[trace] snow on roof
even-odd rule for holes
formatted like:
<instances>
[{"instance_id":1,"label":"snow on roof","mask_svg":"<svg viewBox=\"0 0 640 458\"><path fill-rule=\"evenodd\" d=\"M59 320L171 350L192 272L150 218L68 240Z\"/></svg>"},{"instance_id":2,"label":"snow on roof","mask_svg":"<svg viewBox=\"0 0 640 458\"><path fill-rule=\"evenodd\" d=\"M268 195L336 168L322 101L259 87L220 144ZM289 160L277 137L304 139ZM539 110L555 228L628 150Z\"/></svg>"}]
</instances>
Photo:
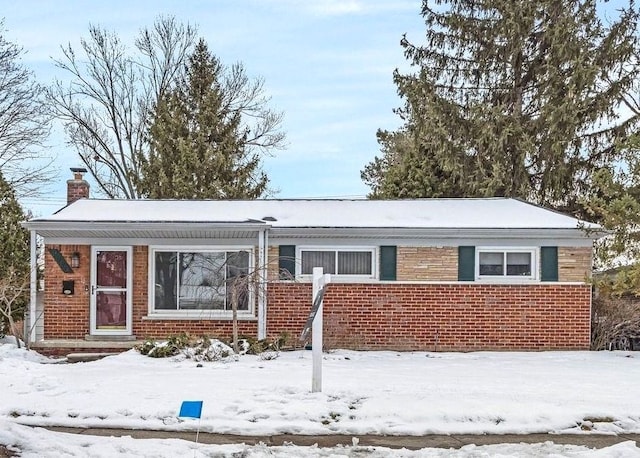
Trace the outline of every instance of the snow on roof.
<instances>
[{"instance_id":1,"label":"snow on roof","mask_svg":"<svg viewBox=\"0 0 640 458\"><path fill-rule=\"evenodd\" d=\"M276 228L414 228L421 229L454 228L575 229L580 227L580 221L566 215L515 199L501 198L481 199L436 199L390 200L212 200L202 201L172 200L111 200L85 199L79 200L48 217L36 218L31 222L96 222L239 223L264 223ZM586 223L585 227L598 228L596 224Z\"/></svg>"}]
</instances>

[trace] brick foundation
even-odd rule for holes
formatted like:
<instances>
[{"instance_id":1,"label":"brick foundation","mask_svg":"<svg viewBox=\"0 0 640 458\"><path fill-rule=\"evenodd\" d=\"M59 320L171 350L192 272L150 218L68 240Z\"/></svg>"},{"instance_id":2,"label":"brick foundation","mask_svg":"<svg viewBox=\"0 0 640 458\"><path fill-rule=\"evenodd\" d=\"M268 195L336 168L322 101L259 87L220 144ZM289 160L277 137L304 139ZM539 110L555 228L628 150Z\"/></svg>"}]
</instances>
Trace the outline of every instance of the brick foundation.
<instances>
[{"instance_id":1,"label":"brick foundation","mask_svg":"<svg viewBox=\"0 0 640 458\"><path fill-rule=\"evenodd\" d=\"M517 285L421 284L331 284L325 296L324 307L324 343L328 348L445 351L506 350L588 350L590 341L590 307L591 289L589 285ZM269 335L274 338L279 331L286 330L297 338L306 320L310 306L311 284L270 284L268 320Z\"/></svg>"}]
</instances>

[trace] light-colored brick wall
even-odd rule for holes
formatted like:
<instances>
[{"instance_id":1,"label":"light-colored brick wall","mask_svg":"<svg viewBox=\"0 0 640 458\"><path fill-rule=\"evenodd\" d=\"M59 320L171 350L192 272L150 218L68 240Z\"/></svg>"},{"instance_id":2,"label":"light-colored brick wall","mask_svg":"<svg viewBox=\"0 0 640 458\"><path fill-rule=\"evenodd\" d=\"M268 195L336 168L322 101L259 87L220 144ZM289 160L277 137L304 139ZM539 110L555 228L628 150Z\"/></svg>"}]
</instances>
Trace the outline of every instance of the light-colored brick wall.
<instances>
[{"instance_id":1,"label":"light-colored brick wall","mask_svg":"<svg viewBox=\"0 0 640 458\"><path fill-rule=\"evenodd\" d=\"M458 274L458 256L457 247L415 247L397 246L397 281L456 281Z\"/></svg>"},{"instance_id":2,"label":"light-colored brick wall","mask_svg":"<svg viewBox=\"0 0 640 458\"><path fill-rule=\"evenodd\" d=\"M268 247L267 255L268 257L267 273L267 277L269 281L273 281L278 280L279 276L279 247L273 245Z\"/></svg>"},{"instance_id":3,"label":"light-colored brick wall","mask_svg":"<svg viewBox=\"0 0 640 458\"><path fill-rule=\"evenodd\" d=\"M591 247L558 247L558 280L565 282L582 282L587 281L591 278L592 270L592 255L593 251Z\"/></svg>"}]
</instances>

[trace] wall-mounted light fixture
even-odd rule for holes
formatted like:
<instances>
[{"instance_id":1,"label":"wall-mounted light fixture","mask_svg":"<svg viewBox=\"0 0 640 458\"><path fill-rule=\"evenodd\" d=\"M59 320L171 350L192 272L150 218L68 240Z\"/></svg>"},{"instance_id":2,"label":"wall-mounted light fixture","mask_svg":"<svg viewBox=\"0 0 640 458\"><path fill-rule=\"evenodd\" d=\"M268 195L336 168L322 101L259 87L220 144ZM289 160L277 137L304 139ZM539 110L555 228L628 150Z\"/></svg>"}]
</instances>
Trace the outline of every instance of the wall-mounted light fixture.
<instances>
[{"instance_id":1,"label":"wall-mounted light fixture","mask_svg":"<svg viewBox=\"0 0 640 458\"><path fill-rule=\"evenodd\" d=\"M74 252L71 256L71 267L74 268L78 268L80 264L80 255L78 252Z\"/></svg>"},{"instance_id":2,"label":"wall-mounted light fixture","mask_svg":"<svg viewBox=\"0 0 640 458\"><path fill-rule=\"evenodd\" d=\"M65 295L72 295L74 294L75 282L74 280L63 280L62 283L62 293Z\"/></svg>"}]
</instances>

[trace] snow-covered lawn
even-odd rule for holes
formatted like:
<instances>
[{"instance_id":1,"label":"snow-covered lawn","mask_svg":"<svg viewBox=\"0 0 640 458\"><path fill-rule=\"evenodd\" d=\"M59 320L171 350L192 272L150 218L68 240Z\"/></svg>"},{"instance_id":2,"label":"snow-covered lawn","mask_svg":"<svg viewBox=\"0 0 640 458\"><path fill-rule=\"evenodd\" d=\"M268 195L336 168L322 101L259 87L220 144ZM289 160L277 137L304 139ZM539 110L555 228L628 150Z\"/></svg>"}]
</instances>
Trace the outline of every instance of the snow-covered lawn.
<instances>
[{"instance_id":1,"label":"snow-covered lawn","mask_svg":"<svg viewBox=\"0 0 640 458\"><path fill-rule=\"evenodd\" d=\"M283 433L314 434L385 434L573 432L587 435L583 428L602 433L640 432L640 354L618 352L470 353L411 353L334 351L323 356L323 393L311 393L311 351L283 352L273 361L247 355L224 362L197 363L186 358L152 359L131 351L90 363L53 364L46 358L16 348L5 340L0 348L0 443L19 444L39 443L74 448L66 456L114 456L116 449L129 456L176 456L191 452L192 444L183 441L118 439L80 437L19 426L24 425L193 430L197 421L176 418L182 400L204 400L200 431L263 435ZM370 449L374 456L513 456L640 456L631 442L594 453L583 447L542 444L536 446L510 445L476 447L454 451L425 450L417 452ZM251 456L331 456L330 452L299 447L200 446L200 456L230 455L245 448ZM45 447L22 456L58 456L42 454ZM350 456L348 449L332 450L336 456ZM112 451L93 453L93 449Z\"/></svg>"}]
</instances>

